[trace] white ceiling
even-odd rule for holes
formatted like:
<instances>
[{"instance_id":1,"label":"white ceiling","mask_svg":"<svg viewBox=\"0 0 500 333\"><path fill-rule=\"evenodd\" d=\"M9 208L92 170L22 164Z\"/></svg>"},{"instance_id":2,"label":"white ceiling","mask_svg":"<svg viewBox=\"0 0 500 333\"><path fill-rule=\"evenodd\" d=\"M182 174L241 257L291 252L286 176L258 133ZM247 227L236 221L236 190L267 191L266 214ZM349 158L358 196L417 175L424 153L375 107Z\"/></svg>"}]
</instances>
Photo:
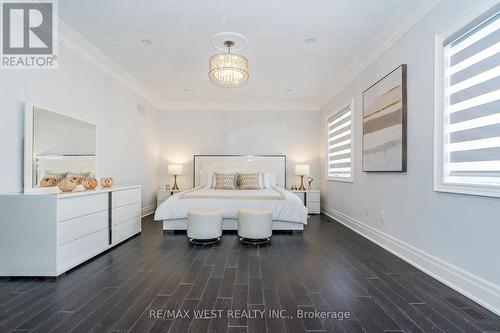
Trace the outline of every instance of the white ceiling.
<instances>
[{"instance_id":1,"label":"white ceiling","mask_svg":"<svg viewBox=\"0 0 500 333\"><path fill-rule=\"evenodd\" d=\"M317 103L321 96L354 60L364 53L371 41L403 4L420 0L251 0L218 0L214 1L188 0L177 1L167 0L100 0L68 1L59 1L59 14L62 20L77 31L144 85L165 104L201 104L214 105L218 103ZM248 45L241 53L249 59L250 69L250 82L246 87L230 89L217 87L209 83L207 75L208 57L217 52L209 42L212 35L222 31L232 31L244 34L248 39ZM145 38L153 41L153 45L147 46L140 41ZM315 44L306 44L304 39L315 38Z\"/></svg>"}]
</instances>

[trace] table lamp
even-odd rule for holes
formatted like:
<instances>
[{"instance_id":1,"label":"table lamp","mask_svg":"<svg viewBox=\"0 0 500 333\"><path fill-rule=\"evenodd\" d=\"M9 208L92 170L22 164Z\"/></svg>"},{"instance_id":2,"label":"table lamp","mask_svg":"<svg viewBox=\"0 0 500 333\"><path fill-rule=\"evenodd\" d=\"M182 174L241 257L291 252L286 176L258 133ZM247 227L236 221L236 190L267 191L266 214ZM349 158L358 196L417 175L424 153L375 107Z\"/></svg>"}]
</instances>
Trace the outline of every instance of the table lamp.
<instances>
[{"instance_id":1,"label":"table lamp","mask_svg":"<svg viewBox=\"0 0 500 333\"><path fill-rule=\"evenodd\" d=\"M301 182L300 186L298 190L301 191L305 191L305 189L303 181L304 176L309 176L310 172L310 165L306 164L302 165L296 165L295 168L295 174L301 177Z\"/></svg>"},{"instance_id":2,"label":"table lamp","mask_svg":"<svg viewBox=\"0 0 500 333\"><path fill-rule=\"evenodd\" d=\"M179 188L177 184L177 176L182 175L183 173L183 165L181 164L169 164L168 167L168 174L174 176L174 183L172 189L173 190L179 190Z\"/></svg>"}]
</instances>

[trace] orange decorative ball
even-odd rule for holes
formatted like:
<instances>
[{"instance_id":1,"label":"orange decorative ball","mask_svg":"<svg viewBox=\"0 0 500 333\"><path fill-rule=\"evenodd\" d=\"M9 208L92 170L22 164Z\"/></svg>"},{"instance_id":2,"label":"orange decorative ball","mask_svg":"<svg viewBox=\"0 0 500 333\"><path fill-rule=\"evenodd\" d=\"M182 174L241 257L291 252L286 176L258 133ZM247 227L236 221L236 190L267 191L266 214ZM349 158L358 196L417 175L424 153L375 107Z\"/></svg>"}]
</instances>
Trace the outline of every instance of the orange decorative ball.
<instances>
[{"instance_id":1,"label":"orange decorative ball","mask_svg":"<svg viewBox=\"0 0 500 333\"><path fill-rule=\"evenodd\" d=\"M113 179L110 177L105 177L101 179L101 186L104 187L111 187L113 184Z\"/></svg>"},{"instance_id":2,"label":"orange decorative ball","mask_svg":"<svg viewBox=\"0 0 500 333\"><path fill-rule=\"evenodd\" d=\"M91 190L96 188L98 184L97 179L96 179L93 177L86 177L82 182L83 187L88 190Z\"/></svg>"},{"instance_id":3,"label":"orange decorative ball","mask_svg":"<svg viewBox=\"0 0 500 333\"><path fill-rule=\"evenodd\" d=\"M65 178L59 182L58 187L64 192L69 192L73 191L76 187L77 186L77 182L74 179L70 178Z\"/></svg>"},{"instance_id":4,"label":"orange decorative ball","mask_svg":"<svg viewBox=\"0 0 500 333\"><path fill-rule=\"evenodd\" d=\"M57 181L56 178L50 177L44 177L40 182L39 188L40 187L52 187L57 185Z\"/></svg>"}]
</instances>

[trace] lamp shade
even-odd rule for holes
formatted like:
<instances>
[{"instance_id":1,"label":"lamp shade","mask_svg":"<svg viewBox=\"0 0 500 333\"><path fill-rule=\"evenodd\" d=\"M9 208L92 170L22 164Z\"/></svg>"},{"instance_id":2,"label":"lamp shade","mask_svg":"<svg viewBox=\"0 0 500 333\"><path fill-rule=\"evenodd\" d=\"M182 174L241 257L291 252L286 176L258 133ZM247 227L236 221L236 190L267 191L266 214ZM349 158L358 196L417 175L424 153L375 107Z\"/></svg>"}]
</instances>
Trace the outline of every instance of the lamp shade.
<instances>
[{"instance_id":1,"label":"lamp shade","mask_svg":"<svg viewBox=\"0 0 500 333\"><path fill-rule=\"evenodd\" d=\"M310 173L310 165L306 164L302 165L296 165L295 168L295 174L301 176L308 176Z\"/></svg>"},{"instance_id":2,"label":"lamp shade","mask_svg":"<svg viewBox=\"0 0 500 333\"><path fill-rule=\"evenodd\" d=\"M181 164L169 164L168 167L168 174L171 175L182 175L183 173L183 165Z\"/></svg>"}]
</instances>

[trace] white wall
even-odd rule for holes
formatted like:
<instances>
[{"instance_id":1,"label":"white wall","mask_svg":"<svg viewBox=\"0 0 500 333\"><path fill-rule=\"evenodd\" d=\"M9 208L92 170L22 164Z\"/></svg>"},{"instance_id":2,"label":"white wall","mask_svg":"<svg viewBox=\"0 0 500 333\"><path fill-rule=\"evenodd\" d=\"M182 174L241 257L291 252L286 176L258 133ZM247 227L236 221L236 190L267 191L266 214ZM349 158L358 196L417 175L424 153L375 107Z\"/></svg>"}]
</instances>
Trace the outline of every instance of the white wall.
<instances>
[{"instance_id":1,"label":"white wall","mask_svg":"<svg viewBox=\"0 0 500 333\"><path fill-rule=\"evenodd\" d=\"M319 150L320 134L318 130L320 119L320 112L314 111L162 111L160 116L161 138L161 184L172 184L172 179L167 173L167 164L172 163L183 163L185 174L177 180L180 187L192 187L192 164L193 154L287 154L287 185L299 184L299 177L294 175L293 170L295 164L303 163L311 165L311 173L315 179L313 186L319 187Z\"/></svg>"},{"instance_id":2,"label":"white wall","mask_svg":"<svg viewBox=\"0 0 500 333\"><path fill-rule=\"evenodd\" d=\"M95 67L61 45L59 51L59 68L55 70L1 70L0 78L0 172L3 176L0 186L0 193L22 191L24 103L30 102L56 112L79 118L97 124L97 177L112 176L117 184L143 184L143 208L154 204L154 192L158 184L159 131L158 124L158 111L128 89L114 81ZM136 112L138 103L147 105L145 114Z\"/></svg>"},{"instance_id":3,"label":"white wall","mask_svg":"<svg viewBox=\"0 0 500 333\"><path fill-rule=\"evenodd\" d=\"M447 30L453 23L481 1L463 0L447 0L440 3L359 76L322 111L322 124L325 116L353 97L355 102L355 144L354 183L327 181L322 177L322 189L324 210L350 226L378 241L385 246L411 260L421 267L498 312L500 308L500 268L498 257L500 253L500 199L433 192L433 117L434 35ZM361 171L362 105L362 92L368 87L402 63L408 64L408 173L365 173ZM385 210L386 222L380 222L380 210ZM325 141L321 140L322 161L325 154ZM369 215L365 216L365 207L369 207Z\"/></svg>"}]
</instances>

